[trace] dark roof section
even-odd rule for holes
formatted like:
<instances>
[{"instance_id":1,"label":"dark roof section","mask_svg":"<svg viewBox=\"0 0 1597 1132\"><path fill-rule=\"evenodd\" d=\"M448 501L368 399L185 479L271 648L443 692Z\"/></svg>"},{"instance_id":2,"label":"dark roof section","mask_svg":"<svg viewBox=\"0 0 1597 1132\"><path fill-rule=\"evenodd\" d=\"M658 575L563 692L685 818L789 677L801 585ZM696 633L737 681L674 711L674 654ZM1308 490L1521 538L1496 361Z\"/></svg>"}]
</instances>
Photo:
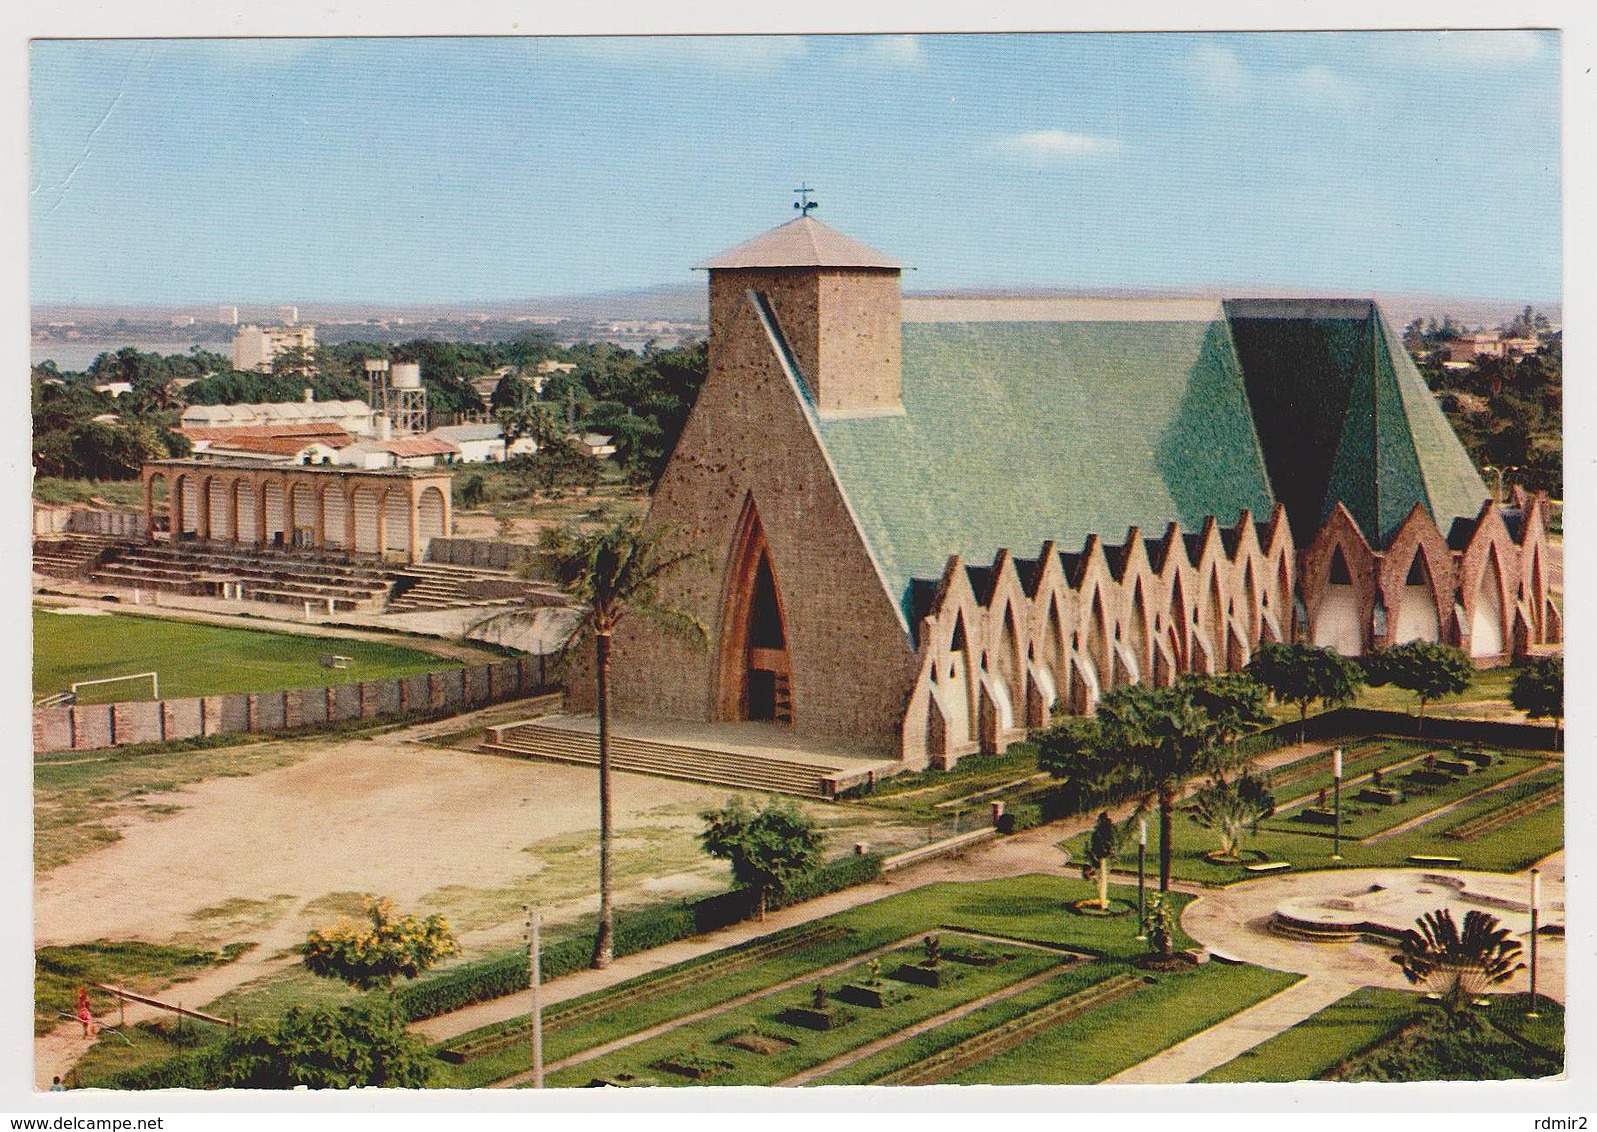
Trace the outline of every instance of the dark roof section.
<instances>
[{"instance_id":1,"label":"dark roof section","mask_svg":"<svg viewBox=\"0 0 1597 1132\"><path fill-rule=\"evenodd\" d=\"M908 604L912 637L918 641L918 634L921 621L934 611L939 581L919 578L911 580Z\"/></svg>"},{"instance_id":2,"label":"dark roof section","mask_svg":"<svg viewBox=\"0 0 1597 1132\"><path fill-rule=\"evenodd\" d=\"M696 269L798 268L802 267L867 268L902 270L900 262L806 215L778 227L698 264Z\"/></svg>"},{"instance_id":3,"label":"dark roof section","mask_svg":"<svg viewBox=\"0 0 1597 1132\"><path fill-rule=\"evenodd\" d=\"M1041 575L1042 559L1031 559L1013 558L1013 562L1023 590L1028 597L1035 597Z\"/></svg>"},{"instance_id":4,"label":"dark roof section","mask_svg":"<svg viewBox=\"0 0 1597 1132\"><path fill-rule=\"evenodd\" d=\"M1104 553L1111 575L1117 581L1123 581L1129 557L1129 544L1124 543L1116 545L1105 545Z\"/></svg>"},{"instance_id":5,"label":"dark roof section","mask_svg":"<svg viewBox=\"0 0 1597 1132\"><path fill-rule=\"evenodd\" d=\"M1476 517L1457 517L1452 524L1447 535L1447 543L1451 550L1461 552L1466 550L1476 530L1478 523Z\"/></svg>"},{"instance_id":6,"label":"dark roof section","mask_svg":"<svg viewBox=\"0 0 1597 1132\"><path fill-rule=\"evenodd\" d=\"M996 574L990 566L966 565L967 576L978 605L985 607L989 604L996 582Z\"/></svg>"},{"instance_id":7,"label":"dark roof section","mask_svg":"<svg viewBox=\"0 0 1597 1132\"><path fill-rule=\"evenodd\" d=\"M1518 545L1523 545L1524 531L1524 514L1521 509L1508 507L1499 507L1499 513L1513 541Z\"/></svg>"}]
</instances>

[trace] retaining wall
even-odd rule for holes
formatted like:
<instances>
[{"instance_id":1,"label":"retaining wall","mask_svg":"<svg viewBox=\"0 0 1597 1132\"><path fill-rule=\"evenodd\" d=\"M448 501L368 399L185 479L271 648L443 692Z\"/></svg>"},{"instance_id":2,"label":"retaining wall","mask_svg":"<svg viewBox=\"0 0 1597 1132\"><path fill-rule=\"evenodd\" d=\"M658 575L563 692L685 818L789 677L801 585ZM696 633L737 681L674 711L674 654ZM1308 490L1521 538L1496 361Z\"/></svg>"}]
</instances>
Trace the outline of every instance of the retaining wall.
<instances>
[{"instance_id":1,"label":"retaining wall","mask_svg":"<svg viewBox=\"0 0 1597 1132\"><path fill-rule=\"evenodd\" d=\"M425 556L427 561L443 564L505 570L512 570L537 557L536 547L488 539L434 536L430 542Z\"/></svg>"},{"instance_id":2,"label":"retaining wall","mask_svg":"<svg viewBox=\"0 0 1597 1132\"><path fill-rule=\"evenodd\" d=\"M1553 725L1491 720L1474 720L1427 715L1424 719L1402 712L1346 707L1307 717L1306 738L1311 741L1329 741L1349 735L1378 734L1434 740L1439 744L1478 742L1486 746L1541 750L1557 750L1556 733ZM1246 747L1251 739L1265 747L1288 745L1297 741L1299 723L1292 719L1242 741Z\"/></svg>"},{"instance_id":3,"label":"retaining wall","mask_svg":"<svg viewBox=\"0 0 1597 1132\"><path fill-rule=\"evenodd\" d=\"M417 715L449 715L554 689L543 681L539 657L528 657L411 676L282 691L33 709L34 750L39 754L188 739L220 734L265 733L285 728Z\"/></svg>"}]
</instances>

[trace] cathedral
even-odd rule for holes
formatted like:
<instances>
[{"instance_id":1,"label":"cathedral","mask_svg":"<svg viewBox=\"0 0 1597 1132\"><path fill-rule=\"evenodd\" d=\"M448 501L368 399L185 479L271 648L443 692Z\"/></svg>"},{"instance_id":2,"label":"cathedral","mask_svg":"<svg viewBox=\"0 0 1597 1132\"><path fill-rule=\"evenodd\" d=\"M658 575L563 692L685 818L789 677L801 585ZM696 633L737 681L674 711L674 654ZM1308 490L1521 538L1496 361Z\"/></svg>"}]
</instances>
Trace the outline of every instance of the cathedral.
<instances>
[{"instance_id":1,"label":"cathedral","mask_svg":"<svg viewBox=\"0 0 1597 1132\"><path fill-rule=\"evenodd\" d=\"M661 599L696 616L710 631L707 649L632 617L615 633L611 701L617 716L702 723L755 720L920 768L1002 750L1057 712L1090 713L1103 692L1123 684L1240 669L1261 644L1298 639L1351 655L1415 639L1453 643L1487 666L1561 639L1560 615L1549 597L1545 500L1520 493L1506 506L1492 498L1380 308L1371 300L903 296L900 263L807 215L708 260L710 372L651 503L646 523L700 556L664 581ZM572 709L592 708L592 681L576 673L567 688Z\"/></svg>"}]
</instances>

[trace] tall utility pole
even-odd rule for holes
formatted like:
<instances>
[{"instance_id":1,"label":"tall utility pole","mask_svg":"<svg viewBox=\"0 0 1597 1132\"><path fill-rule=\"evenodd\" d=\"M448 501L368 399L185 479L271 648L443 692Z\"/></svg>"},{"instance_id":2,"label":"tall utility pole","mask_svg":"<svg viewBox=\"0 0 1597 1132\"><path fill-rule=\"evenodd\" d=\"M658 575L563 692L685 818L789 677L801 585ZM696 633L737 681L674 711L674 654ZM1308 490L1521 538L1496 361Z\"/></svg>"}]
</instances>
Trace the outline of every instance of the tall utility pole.
<instances>
[{"instance_id":1,"label":"tall utility pole","mask_svg":"<svg viewBox=\"0 0 1597 1132\"><path fill-rule=\"evenodd\" d=\"M526 936L528 944L530 989L532 993L532 1030L533 1088L540 1089L544 1088L543 1065L541 1003L541 943L540 939L541 911L527 907Z\"/></svg>"}]
</instances>

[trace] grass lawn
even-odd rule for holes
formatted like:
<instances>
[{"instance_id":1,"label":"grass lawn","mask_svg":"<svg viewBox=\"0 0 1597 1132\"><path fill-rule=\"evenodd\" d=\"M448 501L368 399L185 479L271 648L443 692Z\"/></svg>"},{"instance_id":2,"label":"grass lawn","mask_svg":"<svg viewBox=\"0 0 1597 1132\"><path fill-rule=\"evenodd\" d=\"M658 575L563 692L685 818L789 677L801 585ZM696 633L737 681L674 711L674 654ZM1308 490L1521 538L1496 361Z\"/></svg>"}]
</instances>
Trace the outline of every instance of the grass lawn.
<instances>
[{"instance_id":1,"label":"grass lawn","mask_svg":"<svg viewBox=\"0 0 1597 1132\"><path fill-rule=\"evenodd\" d=\"M63 691L76 681L157 670L164 698L309 687L442 670L455 662L418 650L378 642L330 638L223 627L149 617L122 615L90 616L60 614L36 607L33 612L33 685L35 697ZM82 703L151 698L149 680L91 687L82 691ZM317 657L331 652L353 658L348 669L321 668Z\"/></svg>"},{"instance_id":2,"label":"grass lawn","mask_svg":"<svg viewBox=\"0 0 1597 1132\"><path fill-rule=\"evenodd\" d=\"M1012 997L991 1004L915 1037L836 1070L815 1082L820 1085L865 1085L924 1060L941 1051L1083 990L1127 968L1122 965L1106 962L1092 962L1066 968L1057 977Z\"/></svg>"},{"instance_id":3,"label":"grass lawn","mask_svg":"<svg viewBox=\"0 0 1597 1132\"><path fill-rule=\"evenodd\" d=\"M1063 957L1027 948L1015 948L1011 961L988 968L945 964L961 976L942 987L906 987L890 977L902 962L917 962L924 956L921 946L912 945L880 957L884 987L905 997L882 1008L846 1006L853 1019L836 1029L820 1032L782 1021L785 1009L809 1005L813 989L806 985L780 991L617 1052L551 1075L547 1083L554 1087L583 1085L593 1078L627 1074L653 1077L662 1085L688 1085L696 1082L679 1074L654 1068L655 1062L694 1056L728 1063L729 1067L706 1080L714 1085L769 1085L865 1044L1058 965ZM751 1032L772 1036L794 1043L783 1051L768 1056L726 1046L724 1038ZM870 977L867 963L826 979L830 1005L836 1006L835 991L845 983L863 983Z\"/></svg>"},{"instance_id":4,"label":"grass lawn","mask_svg":"<svg viewBox=\"0 0 1597 1132\"><path fill-rule=\"evenodd\" d=\"M1198 1082L1292 1082L1317 1079L1418 1017L1428 1006L1416 993L1388 989L1364 988L1353 992L1310 1017L1199 1078Z\"/></svg>"},{"instance_id":5,"label":"grass lawn","mask_svg":"<svg viewBox=\"0 0 1597 1132\"><path fill-rule=\"evenodd\" d=\"M1508 706L1509 690L1516 670L1512 666L1475 671L1469 687L1463 694L1426 703L1425 717L1479 718L1505 718L1520 722L1523 714ZM1365 687L1361 689L1355 707L1418 714L1418 701L1413 693L1389 685L1380 688Z\"/></svg>"},{"instance_id":6,"label":"grass lawn","mask_svg":"<svg viewBox=\"0 0 1597 1132\"><path fill-rule=\"evenodd\" d=\"M1349 819L1345 792L1341 868L1403 866L1415 854L1459 857L1463 869L1516 872L1563 845L1562 802L1526 815L1470 840L1458 841L1443 836L1449 830L1483 814L1507 807L1558 782L1563 768L1555 763L1536 775L1483 796L1401 834L1364 845L1358 839L1430 811L1502 779L1535 767L1539 759L1509 754L1499 765L1392 808L1358 804L1376 812ZM1291 863L1295 870L1330 868L1333 843L1330 827L1305 826L1278 818L1262 825L1258 834L1245 840L1244 851ZM1171 875L1198 883L1229 884L1252 877L1242 865L1211 862L1202 855L1218 845L1214 834L1178 817ZM1135 847L1119 858L1119 869L1135 868ZM1071 844L1073 856L1079 852L1080 838ZM1156 859L1151 836L1150 865Z\"/></svg>"},{"instance_id":7,"label":"grass lawn","mask_svg":"<svg viewBox=\"0 0 1597 1132\"><path fill-rule=\"evenodd\" d=\"M1302 976L1255 967L1212 962L1183 972L1149 974L1150 984L1141 990L1052 1029L1011 1050L945 1079L949 1084L1092 1084L1106 1079L1294 984Z\"/></svg>"},{"instance_id":8,"label":"grass lawn","mask_svg":"<svg viewBox=\"0 0 1597 1132\"><path fill-rule=\"evenodd\" d=\"M135 479L120 481L98 481L63 479L52 477L36 477L33 483L33 498L40 503L55 504L66 504L84 502L97 498L116 505L142 508L144 501L143 480Z\"/></svg>"},{"instance_id":9,"label":"grass lawn","mask_svg":"<svg viewBox=\"0 0 1597 1132\"><path fill-rule=\"evenodd\" d=\"M881 900L805 925L809 928L837 925L850 931L844 938L680 987L656 997L631 1001L575 1025L545 1034L546 1059L552 1061L681 1016L719 1004L904 939L948 927L1053 946L1061 946L1122 962L1142 952L1131 918L1096 919L1066 912L1065 904L1095 894L1095 887L1079 880L1044 876L1029 876L989 882L935 884ZM464 1065L440 1064L440 1084L446 1087L478 1087L530 1068L530 1050L525 1043ZM709 962L713 955L636 978L611 989L573 1000L572 1005L623 996L635 988ZM501 1024L460 1037L448 1045L507 1028ZM577 1084L600 1074L597 1060ZM1191 898L1175 893L1176 911ZM1191 946L1192 941L1178 931L1178 946ZM785 997L801 999L803 994L794 990ZM852 1024L837 1033L858 1032Z\"/></svg>"},{"instance_id":10,"label":"grass lawn","mask_svg":"<svg viewBox=\"0 0 1597 1132\"><path fill-rule=\"evenodd\" d=\"M1491 766L1436 786L1416 786L1406 780L1410 774L1423 769L1423 764L1385 776L1385 785L1403 790L1406 796L1404 801L1391 805L1360 801L1355 797L1362 786L1350 786L1344 781L1341 809L1341 836L1344 841L1367 838L1545 763L1544 759L1514 754L1504 754ZM1296 820L1296 816L1317 803L1312 800L1304 805L1281 811L1261 825L1261 830L1332 837L1332 827L1309 824Z\"/></svg>"},{"instance_id":11,"label":"grass lawn","mask_svg":"<svg viewBox=\"0 0 1597 1132\"><path fill-rule=\"evenodd\" d=\"M73 1017L77 988L88 988L92 1010L98 1014L115 1006L116 997L91 985L101 981L143 994L152 994L177 982L196 977L205 969L237 959L249 945L233 945L219 952L130 941L111 942L99 941L90 944L40 947L35 953L34 1034L43 1034Z\"/></svg>"},{"instance_id":12,"label":"grass lawn","mask_svg":"<svg viewBox=\"0 0 1597 1132\"><path fill-rule=\"evenodd\" d=\"M1326 1074L1331 1080L1365 1082L1473 1080L1481 1081L1537 1078L1555 1075L1563 1069L1563 1011L1560 1005L1543 999L1540 1008L1545 1017L1532 1021L1518 1017L1526 1008L1526 996L1505 996L1490 1006L1473 1010L1461 1026L1452 1026L1443 1011L1432 1006L1366 1050L1359 1052Z\"/></svg>"}]
</instances>

